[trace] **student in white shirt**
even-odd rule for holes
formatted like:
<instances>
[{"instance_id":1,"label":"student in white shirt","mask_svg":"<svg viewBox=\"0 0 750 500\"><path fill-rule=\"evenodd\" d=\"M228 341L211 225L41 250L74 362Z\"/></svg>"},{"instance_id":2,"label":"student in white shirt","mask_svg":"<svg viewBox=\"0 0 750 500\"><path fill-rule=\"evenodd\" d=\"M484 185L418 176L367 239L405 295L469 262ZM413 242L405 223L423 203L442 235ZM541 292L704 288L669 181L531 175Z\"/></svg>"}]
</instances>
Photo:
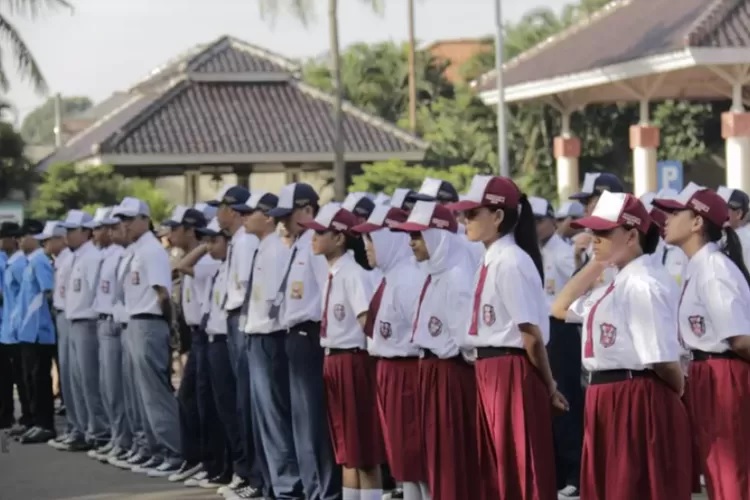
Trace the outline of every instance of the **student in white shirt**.
<instances>
[{"instance_id":1,"label":"student in white shirt","mask_svg":"<svg viewBox=\"0 0 750 500\"><path fill-rule=\"evenodd\" d=\"M226 281L223 288L222 306L227 313L227 340L232 369L236 380L238 416L238 424L242 439L244 458L236 464L235 474L241 478L241 488L251 487L262 492L270 481L269 473L262 459L263 454L259 443L254 443L250 405L250 392L249 369L247 365L247 339L240 324L241 311L246 294L254 253L258 246L258 238L244 230L242 214L232 207L244 203L250 198L250 191L241 185L225 187L215 201L208 201L209 205L218 206L217 217L220 228L231 236L227 258L224 264L226 268ZM218 483L223 478L216 478Z\"/></svg>"},{"instance_id":2,"label":"student in white shirt","mask_svg":"<svg viewBox=\"0 0 750 500\"><path fill-rule=\"evenodd\" d=\"M61 225L67 229L66 241L73 253L73 264L66 284L65 301L65 314L70 324L73 358L71 384L77 412L82 409L86 417L86 440L92 449L98 451L106 446L110 439L110 429L100 390L99 377L100 372L97 327L98 314L93 308L102 260L102 254L92 241L91 215L79 210L70 210Z\"/></svg>"},{"instance_id":3,"label":"student in white shirt","mask_svg":"<svg viewBox=\"0 0 750 500\"><path fill-rule=\"evenodd\" d=\"M581 482L581 498L597 500L650 498L691 499L691 456L688 415L680 399L684 388L684 378L679 361L680 351L677 317L678 288L661 265L655 263L652 255L658 244L659 232L642 203L631 194L603 192L591 215L575 223L594 232L594 258L568 282L553 304L553 314L560 319L580 320L583 325L583 365L590 373L586 396L584 441ZM605 288L586 293L607 264L618 268L617 277Z\"/></svg>"},{"instance_id":4,"label":"student in white shirt","mask_svg":"<svg viewBox=\"0 0 750 500\"><path fill-rule=\"evenodd\" d=\"M151 446L144 451L152 456L135 456L131 463L134 471L146 474L154 470L163 475L170 475L178 471L182 461L178 425L179 418L177 401L174 396L168 369L171 363L170 330L174 314L171 298L172 277L168 254L151 230L150 209L142 200L126 197L114 210L112 215L121 219L128 240L132 242L128 248L132 258L127 261L124 274L124 299L125 309L129 317L126 335L131 337L135 384L142 402L143 429Z\"/></svg>"},{"instance_id":5,"label":"student in white shirt","mask_svg":"<svg viewBox=\"0 0 750 500\"><path fill-rule=\"evenodd\" d=\"M301 479L306 497L311 498L338 498L341 490L341 474L334 457L327 422L322 372L324 355L320 342L320 329L322 294L327 282L328 267L324 257L312 253L312 231L306 229L302 224L314 218L318 211L318 195L310 185L303 183L294 183L286 186L281 190L277 207L269 211L268 215L278 220L284 227L288 236L293 242L281 281L268 315L272 318L278 318L282 328L288 329L286 340L286 351L289 363L290 395L293 435Z\"/></svg>"},{"instance_id":6,"label":"student in white shirt","mask_svg":"<svg viewBox=\"0 0 750 500\"><path fill-rule=\"evenodd\" d=\"M341 206L341 207L350 212L355 216L356 222L358 224L364 223L369 217L375 207L374 203L367 193L359 192L348 194ZM372 269L368 272L373 290L377 287L382 278L382 274L379 269Z\"/></svg>"},{"instance_id":7,"label":"student in white shirt","mask_svg":"<svg viewBox=\"0 0 750 500\"><path fill-rule=\"evenodd\" d=\"M747 424L747 416L750 412L750 285L750 276L744 262L737 236L731 226L725 224L729 218L728 207L714 191L691 183L674 199L656 199L653 204L668 212L665 236L667 242L680 247L689 258L679 305L678 321L682 337L694 355L690 365L689 386L691 404L692 431L697 437L709 498L733 499L750 498L750 429ZM718 244L723 238L726 244L723 250Z\"/></svg>"},{"instance_id":8,"label":"student in white shirt","mask_svg":"<svg viewBox=\"0 0 750 500\"><path fill-rule=\"evenodd\" d=\"M369 353L378 358L377 375L378 407L390 471L396 480L403 483L403 498L407 500L425 500L429 498L427 487L419 409L419 348L411 342L413 323L419 297L425 276L416 264L409 246L409 235L391 230L395 224L406 222L407 212L397 208L379 204L365 223L355 226L353 230L364 235L368 263L382 272L383 276L370 302L364 332L371 339Z\"/></svg>"},{"instance_id":9,"label":"student in white shirt","mask_svg":"<svg viewBox=\"0 0 750 500\"><path fill-rule=\"evenodd\" d=\"M727 223L736 233L741 244L743 257L746 266L750 265L750 227L747 223L747 215L750 208L750 199L744 191L737 189L732 189L725 186L720 186L717 190L717 194L726 202L728 209L729 217Z\"/></svg>"},{"instance_id":10,"label":"student in white shirt","mask_svg":"<svg viewBox=\"0 0 750 500\"><path fill-rule=\"evenodd\" d=\"M581 384L581 357L579 345L573 339L580 339L579 327L550 316L549 341L547 345L550 366L559 391L564 395L569 404L569 410L553 418L553 429L555 444L555 460L558 494L560 498L575 498L579 497L580 466L583 426L583 409L584 395ZM544 289L547 302L550 308L556 295L564 286L575 271L574 247L564 241L557 231L554 209L547 199L536 197L528 197L529 203L536 221L536 230L541 249L541 253L544 267Z\"/></svg>"},{"instance_id":11,"label":"student in white shirt","mask_svg":"<svg viewBox=\"0 0 750 500\"><path fill-rule=\"evenodd\" d=\"M303 226L314 231L312 242L313 254L325 257L329 267L323 301L320 342L325 351L323 371L328 420L336 461L342 469L343 500L379 500L382 496L380 465L386 460L379 417L375 409L377 404L376 385L376 360L368 355L364 330L372 292L363 240L350 230L358 223L356 217L338 204L332 203L322 207L314 220L304 222Z\"/></svg>"},{"instance_id":12,"label":"student in white shirt","mask_svg":"<svg viewBox=\"0 0 750 500\"><path fill-rule=\"evenodd\" d=\"M557 225L557 232L565 242L571 244L573 237L580 233L580 229L572 228L570 224L575 220L583 216L584 214L584 207L579 201L571 200L562 203L555 213L555 217Z\"/></svg>"},{"instance_id":13,"label":"student in white shirt","mask_svg":"<svg viewBox=\"0 0 750 500\"><path fill-rule=\"evenodd\" d=\"M412 342L421 349L419 376L419 398L428 487L433 500L451 500L461 498L479 498L481 487L476 475L479 470L476 425L476 385L473 366L466 361L467 353L462 351L471 301L471 277L473 272L462 257L463 242L457 233L458 223L451 210L435 202L417 201L405 223L394 225L398 230L409 233L411 249L417 261L422 262L427 275L422 285L412 329Z\"/></svg>"},{"instance_id":14,"label":"student in white shirt","mask_svg":"<svg viewBox=\"0 0 750 500\"><path fill-rule=\"evenodd\" d=\"M232 207L243 215L245 230L259 239L260 243L253 257L251 276L247 288L240 323L248 340L247 356L250 373L250 387L251 409L256 423L253 427L255 441L261 444L270 474L270 485L278 498L295 498L302 495L302 487L294 446L290 405L288 360L285 348L287 331L282 328L278 317L271 317L270 310L280 286L289 261L290 251L276 230L276 221L267 214L278 205L278 197L274 194L263 191L253 193L246 203Z\"/></svg>"},{"instance_id":15,"label":"student in white shirt","mask_svg":"<svg viewBox=\"0 0 750 500\"><path fill-rule=\"evenodd\" d=\"M549 307L543 288L543 264L536 233L534 214L527 199L509 178L476 175L464 200L450 207L466 214L467 235L471 240L482 242L487 249L476 282L469 312L467 342L476 348L476 381L479 397L479 410L484 417L488 442L496 458L496 467L492 479L496 480L500 497L524 499L556 497L551 408L566 409L567 403L558 390L552 375L545 346L549 340Z\"/></svg>"}]
</instances>

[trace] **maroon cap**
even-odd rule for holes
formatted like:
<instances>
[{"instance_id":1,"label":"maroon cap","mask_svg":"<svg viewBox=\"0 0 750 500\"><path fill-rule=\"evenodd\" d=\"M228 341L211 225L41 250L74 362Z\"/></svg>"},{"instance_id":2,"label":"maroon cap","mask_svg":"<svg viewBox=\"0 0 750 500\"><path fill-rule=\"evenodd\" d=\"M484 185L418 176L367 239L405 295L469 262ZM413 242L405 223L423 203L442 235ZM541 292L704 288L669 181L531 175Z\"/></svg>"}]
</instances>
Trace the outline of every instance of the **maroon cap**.
<instances>
[{"instance_id":1,"label":"maroon cap","mask_svg":"<svg viewBox=\"0 0 750 500\"><path fill-rule=\"evenodd\" d=\"M612 193L608 191L603 191L591 215L571 222L571 228L586 228L596 231L607 231L619 227L637 228L641 233L646 234L652 222L647 210L641 201L631 194L621 193Z\"/></svg>"},{"instance_id":2,"label":"maroon cap","mask_svg":"<svg viewBox=\"0 0 750 500\"><path fill-rule=\"evenodd\" d=\"M471 185L467 195L463 196L461 201L445 205L451 210L456 211L466 211L481 207L495 207L513 209L518 207L521 196L521 192L514 182L510 178L493 176L477 175L472 179Z\"/></svg>"},{"instance_id":3,"label":"maroon cap","mask_svg":"<svg viewBox=\"0 0 750 500\"><path fill-rule=\"evenodd\" d=\"M401 209L384 205L376 205L367 221L352 228L353 231L359 233L369 233L386 228L392 228L397 224L405 222L408 216L407 212Z\"/></svg>"},{"instance_id":4,"label":"maroon cap","mask_svg":"<svg viewBox=\"0 0 750 500\"><path fill-rule=\"evenodd\" d=\"M330 203L321 208L314 220L301 223L302 226L317 231L325 231L332 230L342 232L349 232L357 223L357 219L351 212L343 208L338 203Z\"/></svg>"},{"instance_id":5,"label":"maroon cap","mask_svg":"<svg viewBox=\"0 0 750 500\"><path fill-rule=\"evenodd\" d=\"M691 182L680 193L676 198L658 198L653 201L653 205L663 210L670 212L682 210L692 210L719 227L723 227L729 217L728 207L726 201L717 193L713 190L696 184Z\"/></svg>"},{"instance_id":6,"label":"maroon cap","mask_svg":"<svg viewBox=\"0 0 750 500\"><path fill-rule=\"evenodd\" d=\"M430 228L445 230L454 233L458 231L458 223L452 212L446 205L442 205L434 201L417 201L410 213L406 222L395 224L393 228L400 231L411 232L420 232Z\"/></svg>"}]
</instances>

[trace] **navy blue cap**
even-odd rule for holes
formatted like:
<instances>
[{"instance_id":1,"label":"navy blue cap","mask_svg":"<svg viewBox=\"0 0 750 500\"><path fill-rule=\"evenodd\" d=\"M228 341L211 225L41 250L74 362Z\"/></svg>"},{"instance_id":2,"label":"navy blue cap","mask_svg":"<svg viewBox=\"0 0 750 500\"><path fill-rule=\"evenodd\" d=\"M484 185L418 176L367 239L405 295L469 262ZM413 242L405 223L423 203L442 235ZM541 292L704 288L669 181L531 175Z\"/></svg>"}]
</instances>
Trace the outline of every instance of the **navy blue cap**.
<instances>
[{"instance_id":1,"label":"navy blue cap","mask_svg":"<svg viewBox=\"0 0 750 500\"><path fill-rule=\"evenodd\" d=\"M21 226L15 222L8 221L0 223L0 238L9 238L16 237L20 236Z\"/></svg>"},{"instance_id":2,"label":"navy blue cap","mask_svg":"<svg viewBox=\"0 0 750 500\"><path fill-rule=\"evenodd\" d=\"M351 212L358 217L365 219L365 220L369 218L375 208L375 204L368 194L359 192L360 193L350 193L343 202L341 207Z\"/></svg>"},{"instance_id":3,"label":"navy blue cap","mask_svg":"<svg viewBox=\"0 0 750 500\"><path fill-rule=\"evenodd\" d=\"M415 200L422 201L437 201L441 203L453 203L459 201L459 194L453 184L447 181L428 177L424 179L423 183L418 192L414 194Z\"/></svg>"},{"instance_id":4,"label":"navy blue cap","mask_svg":"<svg viewBox=\"0 0 750 500\"><path fill-rule=\"evenodd\" d=\"M233 205L231 208L236 211L243 214L248 214L259 211L266 215L271 210L277 207L278 203L278 196L269 192L261 191L259 192L254 192L246 203Z\"/></svg>"},{"instance_id":5,"label":"navy blue cap","mask_svg":"<svg viewBox=\"0 0 750 500\"><path fill-rule=\"evenodd\" d=\"M750 206L750 199L746 193L739 189L735 189L721 186L717 189L717 193L726 201L728 208L742 211L743 213L747 213Z\"/></svg>"},{"instance_id":6,"label":"navy blue cap","mask_svg":"<svg viewBox=\"0 0 750 500\"><path fill-rule=\"evenodd\" d=\"M276 218L281 218L289 216L293 210L318 203L319 197L314 188L308 184L304 183L293 183L282 188L278 198L278 202L276 207L268 211L267 215Z\"/></svg>"},{"instance_id":7,"label":"navy blue cap","mask_svg":"<svg viewBox=\"0 0 750 500\"><path fill-rule=\"evenodd\" d=\"M183 206L176 206L169 219L163 222L162 225L171 228L175 228L182 225L194 228L206 227L207 223L206 218L202 212L196 209Z\"/></svg>"},{"instance_id":8,"label":"navy blue cap","mask_svg":"<svg viewBox=\"0 0 750 500\"><path fill-rule=\"evenodd\" d=\"M44 228L44 222L38 220L32 219L26 219L21 226L19 233L20 236L35 235L43 232Z\"/></svg>"},{"instance_id":9,"label":"navy blue cap","mask_svg":"<svg viewBox=\"0 0 750 500\"><path fill-rule=\"evenodd\" d=\"M571 195L568 199L575 200L585 200L593 196L598 196L604 191L609 191L613 193L621 193L625 191L622 181L614 174L603 172L605 173L587 173L585 177L581 192Z\"/></svg>"},{"instance_id":10,"label":"navy blue cap","mask_svg":"<svg viewBox=\"0 0 750 500\"><path fill-rule=\"evenodd\" d=\"M213 206L217 206L221 204L232 205L241 204L247 201L251 194L247 188L237 185L232 186L225 186L218 197L214 200L208 201L207 204Z\"/></svg>"},{"instance_id":11,"label":"navy blue cap","mask_svg":"<svg viewBox=\"0 0 750 500\"><path fill-rule=\"evenodd\" d=\"M390 206L404 210L409 211L413 208L416 201L418 201L416 192L410 189L404 188L396 188L393 193L390 200Z\"/></svg>"}]
</instances>

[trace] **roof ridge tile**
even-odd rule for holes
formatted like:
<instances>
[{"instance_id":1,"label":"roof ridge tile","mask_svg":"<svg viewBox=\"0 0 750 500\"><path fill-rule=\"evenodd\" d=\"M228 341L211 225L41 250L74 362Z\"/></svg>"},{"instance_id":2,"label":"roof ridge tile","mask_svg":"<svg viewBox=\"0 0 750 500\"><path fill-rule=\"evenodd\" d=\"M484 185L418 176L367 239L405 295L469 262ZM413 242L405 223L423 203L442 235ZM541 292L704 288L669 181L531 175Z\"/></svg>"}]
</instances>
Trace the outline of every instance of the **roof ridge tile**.
<instances>
[{"instance_id":1,"label":"roof ridge tile","mask_svg":"<svg viewBox=\"0 0 750 500\"><path fill-rule=\"evenodd\" d=\"M694 47L703 45L709 39L711 35L721 24L732 11L748 0L713 0L703 13L695 21L689 28L684 38L685 47Z\"/></svg>"}]
</instances>

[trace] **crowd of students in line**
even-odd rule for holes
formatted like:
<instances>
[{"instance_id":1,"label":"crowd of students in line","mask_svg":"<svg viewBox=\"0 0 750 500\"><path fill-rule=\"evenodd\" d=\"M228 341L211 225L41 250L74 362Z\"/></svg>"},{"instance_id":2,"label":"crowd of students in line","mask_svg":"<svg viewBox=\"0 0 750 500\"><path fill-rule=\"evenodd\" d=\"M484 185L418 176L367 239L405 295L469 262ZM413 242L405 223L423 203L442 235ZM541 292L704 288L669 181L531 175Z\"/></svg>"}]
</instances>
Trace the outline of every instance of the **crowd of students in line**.
<instances>
[{"instance_id":1,"label":"crowd of students in line","mask_svg":"<svg viewBox=\"0 0 750 500\"><path fill-rule=\"evenodd\" d=\"M210 489L227 498L376 500L382 497L445 500L482 499L687 499L704 484L711 500L750 500L750 427L744 422L750 413L750 280L742 250L750 252L747 194L723 187L716 191L690 183L679 193L666 190L636 198L610 173L587 174L581 190L556 212L548 200L524 195L510 178L477 175L463 197L446 181L426 178L420 190L398 189L390 197L351 193L344 202L320 205L317 192L305 183L292 183L276 194L229 185L216 199L193 207L178 206L164 226L171 244L184 252L174 267L153 231L148 204L131 197L91 215L72 209L63 221L7 223L0 227L3 301L0 336L0 428L10 428L22 443L47 443L60 451L85 451L94 459L129 471ZM170 331L178 319L189 329L190 349L177 394L170 383ZM56 355L66 412L65 432L55 431L50 367ZM173 270L182 277L176 309L171 298ZM13 413L13 384L22 400L20 422Z\"/></svg>"}]
</instances>

